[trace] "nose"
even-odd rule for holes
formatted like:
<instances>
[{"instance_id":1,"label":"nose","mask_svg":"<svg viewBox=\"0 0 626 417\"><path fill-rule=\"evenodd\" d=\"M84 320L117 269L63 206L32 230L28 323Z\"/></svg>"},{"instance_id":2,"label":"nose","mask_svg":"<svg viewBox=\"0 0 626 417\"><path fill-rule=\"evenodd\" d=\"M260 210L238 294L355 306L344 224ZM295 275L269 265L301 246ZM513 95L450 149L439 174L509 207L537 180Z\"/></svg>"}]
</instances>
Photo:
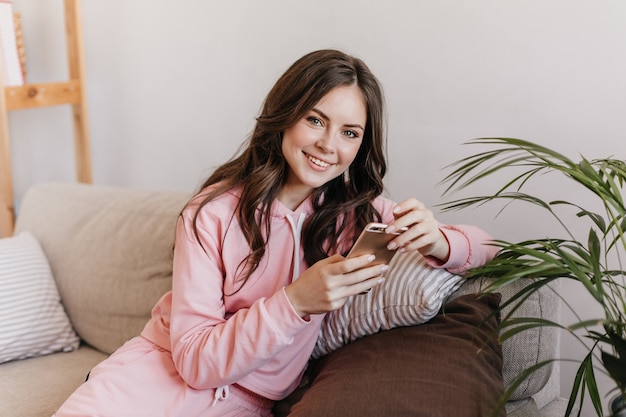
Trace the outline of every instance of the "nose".
<instances>
[{"instance_id":1,"label":"nose","mask_svg":"<svg viewBox=\"0 0 626 417\"><path fill-rule=\"evenodd\" d=\"M329 131L325 131L318 139L315 145L325 153L330 153L334 152L335 145L333 136Z\"/></svg>"}]
</instances>

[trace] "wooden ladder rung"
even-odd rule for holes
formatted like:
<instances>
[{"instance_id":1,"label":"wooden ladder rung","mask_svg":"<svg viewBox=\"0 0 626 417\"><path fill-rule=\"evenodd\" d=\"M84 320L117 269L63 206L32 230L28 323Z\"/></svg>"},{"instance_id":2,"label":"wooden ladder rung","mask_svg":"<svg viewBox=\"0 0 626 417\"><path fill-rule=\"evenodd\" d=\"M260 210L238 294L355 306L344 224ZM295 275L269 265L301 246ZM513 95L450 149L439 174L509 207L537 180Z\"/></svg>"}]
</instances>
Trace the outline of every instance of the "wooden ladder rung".
<instances>
[{"instance_id":1,"label":"wooden ladder rung","mask_svg":"<svg viewBox=\"0 0 626 417\"><path fill-rule=\"evenodd\" d=\"M81 101L81 87L78 79L66 82L45 83L6 87L5 94L7 110L16 110L67 104L79 104Z\"/></svg>"}]
</instances>

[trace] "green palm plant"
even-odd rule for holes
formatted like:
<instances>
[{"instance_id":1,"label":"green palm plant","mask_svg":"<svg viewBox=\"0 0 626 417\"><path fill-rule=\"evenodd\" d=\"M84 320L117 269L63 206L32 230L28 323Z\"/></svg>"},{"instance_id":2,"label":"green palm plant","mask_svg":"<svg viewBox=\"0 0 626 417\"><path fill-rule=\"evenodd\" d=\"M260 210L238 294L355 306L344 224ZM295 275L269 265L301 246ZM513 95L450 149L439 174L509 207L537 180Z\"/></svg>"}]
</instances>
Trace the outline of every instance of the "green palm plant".
<instances>
[{"instance_id":1,"label":"green palm plant","mask_svg":"<svg viewBox=\"0 0 626 417\"><path fill-rule=\"evenodd\" d=\"M525 279L530 283L501 307L511 306L513 312L533 292L560 279L572 280L602 308L603 318L582 319L571 305L577 322L567 325L535 318L513 318L509 315L502 317L500 338L504 340L527 329L542 326L555 326L571 333L584 344L588 353L579 363L566 414L570 416L578 402L580 409L587 391L598 416L602 416L602 404L594 371L599 370L609 375L621 397L614 404L624 407L626 388L626 273L622 262L626 252L626 209L623 197L626 169L626 161L608 158L589 160L582 157L578 163L553 150L525 140L506 138L482 138L469 141L489 149L458 161L449 167L452 171L443 181L447 188L444 194L469 187L489 177L502 181L495 192L485 195L458 199L443 204L443 210L457 210L499 201L504 202L503 211L511 202L521 202L539 207L550 215L564 231L565 238L541 237L514 243L500 240L493 243L501 249L496 258L482 267L470 271L470 276L491 278L483 291L494 292L515 280ZM575 201L556 200L548 201L529 192L537 179L545 182L547 174L558 175L573 181L596 197L602 208L597 213ZM572 230L581 226L589 230L585 239L577 239ZM511 393L534 369L528 369L518 379L504 397ZM549 366L554 360L537 365Z\"/></svg>"}]
</instances>

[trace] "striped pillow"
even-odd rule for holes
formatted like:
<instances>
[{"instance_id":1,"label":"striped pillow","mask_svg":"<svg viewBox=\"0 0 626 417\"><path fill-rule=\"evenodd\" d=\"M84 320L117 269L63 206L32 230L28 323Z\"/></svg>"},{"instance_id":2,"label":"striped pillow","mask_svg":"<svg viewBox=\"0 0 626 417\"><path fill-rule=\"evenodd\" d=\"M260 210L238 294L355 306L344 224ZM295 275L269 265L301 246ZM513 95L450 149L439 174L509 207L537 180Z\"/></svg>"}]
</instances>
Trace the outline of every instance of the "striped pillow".
<instances>
[{"instance_id":1,"label":"striped pillow","mask_svg":"<svg viewBox=\"0 0 626 417\"><path fill-rule=\"evenodd\" d=\"M23 232L14 237L0 239L0 363L43 355L58 351L71 351L78 347L79 339L73 329L61 303L60 297L47 260L44 253L35 237L28 232Z\"/></svg>"},{"instance_id":2,"label":"striped pillow","mask_svg":"<svg viewBox=\"0 0 626 417\"><path fill-rule=\"evenodd\" d=\"M396 327L420 324L429 320L437 314L447 297L460 288L464 281L463 277L441 269L432 268L417 251L396 254L390 262L385 281L367 293L352 297L339 309L327 314L323 322L312 356L316 358L326 355L359 338Z\"/></svg>"}]
</instances>

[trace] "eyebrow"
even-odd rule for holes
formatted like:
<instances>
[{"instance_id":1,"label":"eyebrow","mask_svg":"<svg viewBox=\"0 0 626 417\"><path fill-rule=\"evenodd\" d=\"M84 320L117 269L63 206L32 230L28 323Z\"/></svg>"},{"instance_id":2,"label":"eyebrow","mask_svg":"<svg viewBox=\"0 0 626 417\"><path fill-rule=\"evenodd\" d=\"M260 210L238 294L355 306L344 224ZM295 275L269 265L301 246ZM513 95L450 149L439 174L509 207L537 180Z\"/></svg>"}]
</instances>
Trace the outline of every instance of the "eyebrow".
<instances>
[{"instance_id":1,"label":"eyebrow","mask_svg":"<svg viewBox=\"0 0 626 417\"><path fill-rule=\"evenodd\" d=\"M323 118L327 120L331 120L330 119L325 113L320 110L316 108L311 109ZM364 127L357 123L358 124L346 124L343 126L353 128L358 128L364 131L365 130Z\"/></svg>"}]
</instances>

